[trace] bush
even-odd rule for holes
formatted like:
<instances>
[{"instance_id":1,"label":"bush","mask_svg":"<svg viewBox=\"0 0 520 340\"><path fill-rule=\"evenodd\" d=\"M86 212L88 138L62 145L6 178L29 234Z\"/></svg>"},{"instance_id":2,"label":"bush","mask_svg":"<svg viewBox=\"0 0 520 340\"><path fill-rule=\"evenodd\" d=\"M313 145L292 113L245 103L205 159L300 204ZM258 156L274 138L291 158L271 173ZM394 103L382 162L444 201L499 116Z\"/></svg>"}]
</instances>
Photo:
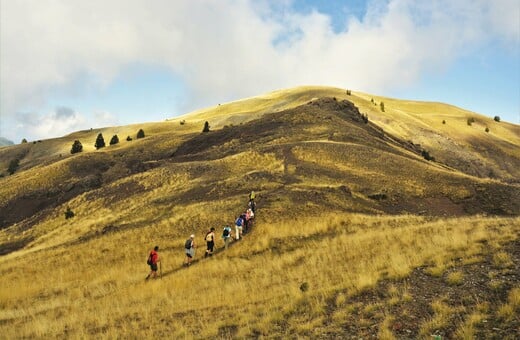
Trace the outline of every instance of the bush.
<instances>
[{"instance_id":1,"label":"bush","mask_svg":"<svg viewBox=\"0 0 520 340\"><path fill-rule=\"evenodd\" d=\"M132 138L129 136L127 136L126 140L128 141L132 141Z\"/></svg>"},{"instance_id":2,"label":"bush","mask_svg":"<svg viewBox=\"0 0 520 340\"><path fill-rule=\"evenodd\" d=\"M429 161L435 161L435 158L429 154L429 152L425 150L422 150L421 154L423 157L425 159Z\"/></svg>"},{"instance_id":3,"label":"bush","mask_svg":"<svg viewBox=\"0 0 520 340\"><path fill-rule=\"evenodd\" d=\"M496 122L500 122L501 118L499 116L495 116L494 119Z\"/></svg>"},{"instance_id":4,"label":"bush","mask_svg":"<svg viewBox=\"0 0 520 340\"><path fill-rule=\"evenodd\" d=\"M204 132L208 132L210 131L210 127L208 121L206 121L204 125L204 127L202 131L202 132L206 133Z\"/></svg>"},{"instance_id":5,"label":"bush","mask_svg":"<svg viewBox=\"0 0 520 340\"><path fill-rule=\"evenodd\" d=\"M180 125L184 125L186 123L185 120L181 120L180 123Z\"/></svg>"},{"instance_id":6,"label":"bush","mask_svg":"<svg viewBox=\"0 0 520 340\"><path fill-rule=\"evenodd\" d=\"M24 137L21 142L21 144L26 144L27 142L27 141Z\"/></svg>"},{"instance_id":7,"label":"bush","mask_svg":"<svg viewBox=\"0 0 520 340\"><path fill-rule=\"evenodd\" d=\"M380 104L380 108L382 112L385 112L384 102L381 102Z\"/></svg>"},{"instance_id":8,"label":"bush","mask_svg":"<svg viewBox=\"0 0 520 340\"><path fill-rule=\"evenodd\" d=\"M8 171L10 175L11 175L15 173L19 166L19 159L16 158L16 159L11 160L10 164L9 162Z\"/></svg>"},{"instance_id":9,"label":"bush","mask_svg":"<svg viewBox=\"0 0 520 340\"><path fill-rule=\"evenodd\" d=\"M346 94L350 96L351 94L351 90L346 90Z\"/></svg>"},{"instance_id":10,"label":"bush","mask_svg":"<svg viewBox=\"0 0 520 340\"><path fill-rule=\"evenodd\" d=\"M71 207L67 207L67 210L65 212L65 219L67 219L71 218L75 216L74 212L69 208Z\"/></svg>"},{"instance_id":11,"label":"bush","mask_svg":"<svg viewBox=\"0 0 520 340\"><path fill-rule=\"evenodd\" d=\"M475 120L472 116L471 118L468 118L467 121L467 125L470 126L475 122Z\"/></svg>"},{"instance_id":12,"label":"bush","mask_svg":"<svg viewBox=\"0 0 520 340\"><path fill-rule=\"evenodd\" d=\"M80 141L79 140L75 140L73 144L70 152L72 153L70 154L76 154L74 153L82 152L82 145Z\"/></svg>"},{"instance_id":13,"label":"bush","mask_svg":"<svg viewBox=\"0 0 520 340\"><path fill-rule=\"evenodd\" d=\"M112 145L119 143L119 139L117 135L114 135L111 139L109 144Z\"/></svg>"},{"instance_id":14,"label":"bush","mask_svg":"<svg viewBox=\"0 0 520 340\"><path fill-rule=\"evenodd\" d=\"M443 119L442 124L446 124L446 121L444 120Z\"/></svg>"},{"instance_id":15,"label":"bush","mask_svg":"<svg viewBox=\"0 0 520 340\"><path fill-rule=\"evenodd\" d=\"M137 134L136 138L138 139L143 138L145 137L145 133L144 133L143 129L140 129Z\"/></svg>"},{"instance_id":16,"label":"bush","mask_svg":"<svg viewBox=\"0 0 520 340\"><path fill-rule=\"evenodd\" d=\"M99 149L105 147L105 142L102 134L100 133L99 133L96 140L95 145L96 149Z\"/></svg>"},{"instance_id":17,"label":"bush","mask_svg":"<svg viewBox=\"0 0 520 340\"><path fill-rule=\"evenodd\" d=\"M485 130L486 133L490 133L488 132L490 131L488 127L486 127Z\"/></svg>"}]
</instances>

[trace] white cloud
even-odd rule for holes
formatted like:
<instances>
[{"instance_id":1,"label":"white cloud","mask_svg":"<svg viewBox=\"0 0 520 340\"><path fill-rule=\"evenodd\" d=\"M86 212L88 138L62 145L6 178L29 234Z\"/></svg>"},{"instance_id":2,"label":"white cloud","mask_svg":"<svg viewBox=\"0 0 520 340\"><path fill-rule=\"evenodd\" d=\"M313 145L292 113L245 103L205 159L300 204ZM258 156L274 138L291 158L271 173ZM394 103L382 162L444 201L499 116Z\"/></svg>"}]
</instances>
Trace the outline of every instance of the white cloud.
<instances>
[{"instance_id":1,"label":"white cloud","mask_svg":"<svg viewBox=\"0 0 520 340\"><path fill-rule=\"evenodd\" d=\"M44 114L30 113L19 113L16 118L17 124L17 130L23 132L24 136L31 136L31 139L42 139L47 138L50 136L62 136L69 132L78 130L82 128L86 121L84 116L70 108L66 107L58 107L52 112Z\"/></svg>"},{"instance_id":2,"label":"white cloud","mask_svg":"<svg viewBox=\"0 0 520 340\"><path fill-rule=\"evenodd\" d=\"M15 1L1 0L0 56L1 116L9 116L21 111L39 112L52 91L75 88L77 79L81 77L102 87L107 85L127 66L134 63L166 66L184 79L190 96L184 109L191 109L219 101L238 98L284 87L305 84L326 84L379 92L413 83L422 73L445 67L456 59L492 39L500 39L504 45L518 44L520 3L516 0L464 0L414 1L410 0L370 1L365 18L349 18L344 32L334 33L330 18L320 13L299 14L290 9L290 1L265 3L245 0L150 1L140 0L101 0ZM52 114L41 117L52 120Z\"/></svg>"}]
</instances>

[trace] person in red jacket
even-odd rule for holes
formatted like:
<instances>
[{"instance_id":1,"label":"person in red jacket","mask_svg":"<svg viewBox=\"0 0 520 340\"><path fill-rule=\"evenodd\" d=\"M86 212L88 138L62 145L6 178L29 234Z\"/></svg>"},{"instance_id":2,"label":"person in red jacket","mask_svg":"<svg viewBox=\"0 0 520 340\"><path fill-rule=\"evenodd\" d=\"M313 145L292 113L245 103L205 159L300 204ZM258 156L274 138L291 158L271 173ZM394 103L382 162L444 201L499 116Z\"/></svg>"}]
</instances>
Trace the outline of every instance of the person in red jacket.
<instances>
[{"instance_id":1,"label":"person in red jacket","mask_svg":"<svg viewBox=\"0 0 520 340\"><path fill-rule=\"evenodd\" d=\"M160 262L160 258L158 253L159 247L157 246L156 245L152 251L151 250L147 261L147 264L150 266L151 270L146 279L147 281L150 277L157 278L158 262Z\"/></svg>"}]
</instances>

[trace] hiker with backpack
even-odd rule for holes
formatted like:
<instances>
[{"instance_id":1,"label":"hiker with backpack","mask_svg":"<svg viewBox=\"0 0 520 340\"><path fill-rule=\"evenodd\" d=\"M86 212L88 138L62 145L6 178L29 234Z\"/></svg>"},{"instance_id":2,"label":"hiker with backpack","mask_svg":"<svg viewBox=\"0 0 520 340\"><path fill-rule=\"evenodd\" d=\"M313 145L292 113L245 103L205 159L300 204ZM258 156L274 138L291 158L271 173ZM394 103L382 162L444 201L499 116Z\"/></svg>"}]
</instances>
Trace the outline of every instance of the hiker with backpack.
<instances>
[{"instance_id":1,"label":"hiker with backpack","mask_svg":"<svg viewBox=\"0 0 520 340\"><path fill-rule=\"evenodd\" d=\"M243 223L242 224L243 228L242 230L242 234L246 234L248 233L248 229L249 225L248 224L248 220L246 218L246 214L245 212L241 214L240 217L241 218Z\"/></svg>"},{"instance_id":2,"label":"hiker with backpack","mask_svg":"<svg viewBox=\"0 0 520 340\"><path fill-rule=\"evenodd\" d=\"M256 204L254 200L250 200L248 203L248 208L252 210L253 214L254 212L255 214Z\"/></svg>"},{"instance_id":3,"label":"hiker with backpack","mask_svg":"<svg viewBox=\"0 0 520 340\"><path fill-rule=\"evenodd\" d=\"M240 239L242 236L243 225L244 223L243 219L242 219L239 215L235 221L235 224L236 240L240 240Z\"/></svg>"},{"instance_id":4,"label":"hiker with backpack","mask_svg":"<svg viewBox=\"0 0 520 340\"><path fill-rule=\"evenodd\" d=\"M245 217L247 228L248 230L252 228L253 224L254 216L254 214L250 208L246 211Z\"/></svg>"},{"instance_id":5,"label":"hiker with backpack","mask_svg":"<svg viewBox=\"0 0 520 340\"><path fill-rule=\"evenodd\" d=\"M155 246L153 250L150 251L147 263L150 266L151 270L145 280L147 280L151 277L155 278L157 277L158 263L160 262L160 258L158 253L159 247Z\"/></svg>"},{"instance_id":6,"label":"hiker with backpack","mask_svg":"<svg viewBox=\"0 0 520 340\"><path fill-rule=\"evenodd\" d=\"M205 237L205 239L207 243L207 247L206 252L204 257L212 256L213 255L215 236L215 232L214 234L215 229L216 228L212 227L211 228L207 233Z\"/></svg>"},{"instance_id":7,"label":"hiker with backpack","mask_svg":"<svg viewBox=\"0 0 520 340\"><path fill-rule=\"evenodd\" d=\"M194 234L190 235L190 238L185 241L185 252L186 256L184 264L186 266L190 266L193 258L194 258L195 254L195 244L194 239L195 235Z\"/></svg>"},{"instance_id":8,"label":"hiker with backpack","mask_svg":"<svg viewBox=\"0 0 520 340\"><path fill-rule=\"evenodd\" d=\"M224 241L224 248L227 249L228 247L232 236L231 235L232 230L230 226L228 225L227 225L223 228L222 237Z\"/></svg>"}]
</instances>

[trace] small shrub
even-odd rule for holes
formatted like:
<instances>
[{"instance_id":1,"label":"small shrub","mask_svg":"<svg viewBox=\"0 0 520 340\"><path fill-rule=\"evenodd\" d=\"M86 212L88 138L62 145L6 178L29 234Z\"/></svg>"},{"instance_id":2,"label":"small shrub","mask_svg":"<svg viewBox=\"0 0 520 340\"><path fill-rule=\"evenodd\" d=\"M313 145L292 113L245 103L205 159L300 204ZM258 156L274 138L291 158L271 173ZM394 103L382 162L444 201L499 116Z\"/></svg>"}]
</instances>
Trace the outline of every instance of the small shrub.
<instances>
[{"instance_id":1,"label":"small shrub","mask_svg":"<svg viewBox=\"0 0 520 340\"><path fill-rule=\"evenodd\" d=\"M488 127L486 127L485 130L486 133L490 133L488 132L490 131Z\"/></svg>"},{"instance_id":2,"label":"small shrub","mask_svg":"<svg viewBox=\"0 0 520 340\"><path fill-rule=\"evenodd\" d=\"M105 142L102 133L99 133L96 139L95 145L94 145L96 149L99 149L105 147Z\"/></svg>"},{"instance_id":3,"label":"small shrub","mask_svg":"<svg viewBox=\"0 0 520 340\"><path fill-rule=\"evenodd\" d=\"M470 126L475 122L475 120L472 116L471 118L468 118L467 121L467 125Z\"/></svg>"},{"instance_id":4,"label":"small shrub","mask_svg":"<svg viewBox=\"0 0 520 340\"><path fill-rule=\"evenodd\" d=\"M435 158L429 154L429 152L425 150L422 150L421 154L423 157L425 159L429 161L435 161Z\"/></svg>"},{"instance_id":5,"label":"small shrub","mask_svg":"<svg viewBox=\"0 0 520 340\"><path fill-rule=\"evenodd\" d=\"M112 145L118 144L119 143L119 139L117 135L114 135L111 139L109 144Z\"/></svg>"},{"instance_id":6,"label":"small shrub","mask_svg":"<svg viewBox=\"0 0 520 340\"><path fill-rule=\"evenodd\" d=\"M180 123L180 125L185 125L186 121L185 123L185 120L181 120Z\"/></svg>"},{"instance_id":7,"label":"small shrub","mask_svg":"<svg viewBox=\"0 0 520 340\"><path fill-rule=\"evenodd\" d=\"M19 159L16 158L16 159L11 160L8 167L8 171L10 175L14 174L17 170L19 166Z\"/></svg>"},{"instance_id":8,"label":"small shrub","mask_svg":"<svg viewBox=\"0 0 520 340\"><path fill-rule=\"evenodd\" d=\"M462 284L464 278L464 274L462 272L458 271L448 274L446 280L449 285L458 285Z\"/></svg>"},{"instance_id":9,"label":"small shrub","mask_svg":"<svg viewBox=\"0 0 520 340\"><path fill-rule=\"evenodd\" d=\"M145 133L144 133L143 129L140 129L137 134L136 138L138 139L143 138L145 137Z\"/></svg>"},{"instance_id":10,"label":"small shrub","mask_svg":"<svg viewBox=\"0 0 520 340\"><path fill-rule=\"evenodd\" d=\"M127 136L126 140L128 141L132 141L132 138L129 136Z\"/></svg>"},{"instance_id":11,"label":"small shrub","mask_svg":"<svg viewBox=\"0 0 520 340\"><path fill-rule=\"evenodd\" d=\"M444 120L443 119L442 124L446 124L446 121Z\"/></svg>"},{"instance_id":12,"label":"small shrub","mask_svg":"<svg viewBox=\"0 0 520 340\"><path fill-rule=\"evenodd\" d=\"M206 121L203 128L202 132L205 133L210 131L210 127L208 121Z\"/></svg>"},{"instance_id":13,"label":"small shrub","mask_svg":"<svg viewBox=\"0 0 520 340\"><path fill-rule=\"evenodd\" d=\"M67 219L71 218L75 216L74 212L69 208L71 207L67 207L67 210L65 212L65 219Z\"/></svg>"},{"instance_id":14,"label":"small shrub","mask_svg":"<svg viewBox=\"0 0 520 340\"><path fill-rule=\"evenodd\" d=\"M385 109L384 102L381 102L380 104L380 108L382 112L385 112Z\"/></svg>"},{"instance_id":15,"label":"small shrub","mask_svg":"<svg viewBox=\"0 0 520 340\"><path fill-rule=\"evenodd\" d=\"M371 103L375 105L375 102L373 98L371 98Z\"/></svg>"},{"instance_id":16,"label":"small shrub","mask_svg":"<svg viewBox=\"0 0 520 340\"><path fill-rule=\"evenodd\" d=\"M493 263L496 267L501 268L505 268L512 267L514 264L509 253L501 251L493 255Z\"/></svg>"},{"instance_id":17,"label":"small shrub","mask_svg":"<svg viewBox=\"0 0 520 340\"><path fill-rule=\"evenodd\" d=\"M499 116L495 116L494 119L496 122L500 122L501 118Z\"/></svg>"},{"instance_id":18,"label":"small shrub","mask_svg":"<svg viewBox=\"0 0 520 340\"><path fill-rule=\"evenodd\" d=\"M72 153L70 154L76 154L74 153L82 152L82 145L80 141L79 140L75 140L73 144L70 152Z\"/></svg>"},{"instance_id":19,"label":"small shrub","mask_svg":"<svg viewBox=\"0 0 520 340\"><path fill-rule=\"evenodd\" d=\"M346 94L350 96L351 94L351 90L346 90Z\"/></svg>"},{"instance_id":20,"label":"small shrub","mask_svg":"<svg viewBox=\"0 0 520 340\"><path fill-rule=\"evenodd\" d=\"M21 144L26 144L27 142L27 141L24 137L21 142Z\"/></svg>"}]
</instances>

